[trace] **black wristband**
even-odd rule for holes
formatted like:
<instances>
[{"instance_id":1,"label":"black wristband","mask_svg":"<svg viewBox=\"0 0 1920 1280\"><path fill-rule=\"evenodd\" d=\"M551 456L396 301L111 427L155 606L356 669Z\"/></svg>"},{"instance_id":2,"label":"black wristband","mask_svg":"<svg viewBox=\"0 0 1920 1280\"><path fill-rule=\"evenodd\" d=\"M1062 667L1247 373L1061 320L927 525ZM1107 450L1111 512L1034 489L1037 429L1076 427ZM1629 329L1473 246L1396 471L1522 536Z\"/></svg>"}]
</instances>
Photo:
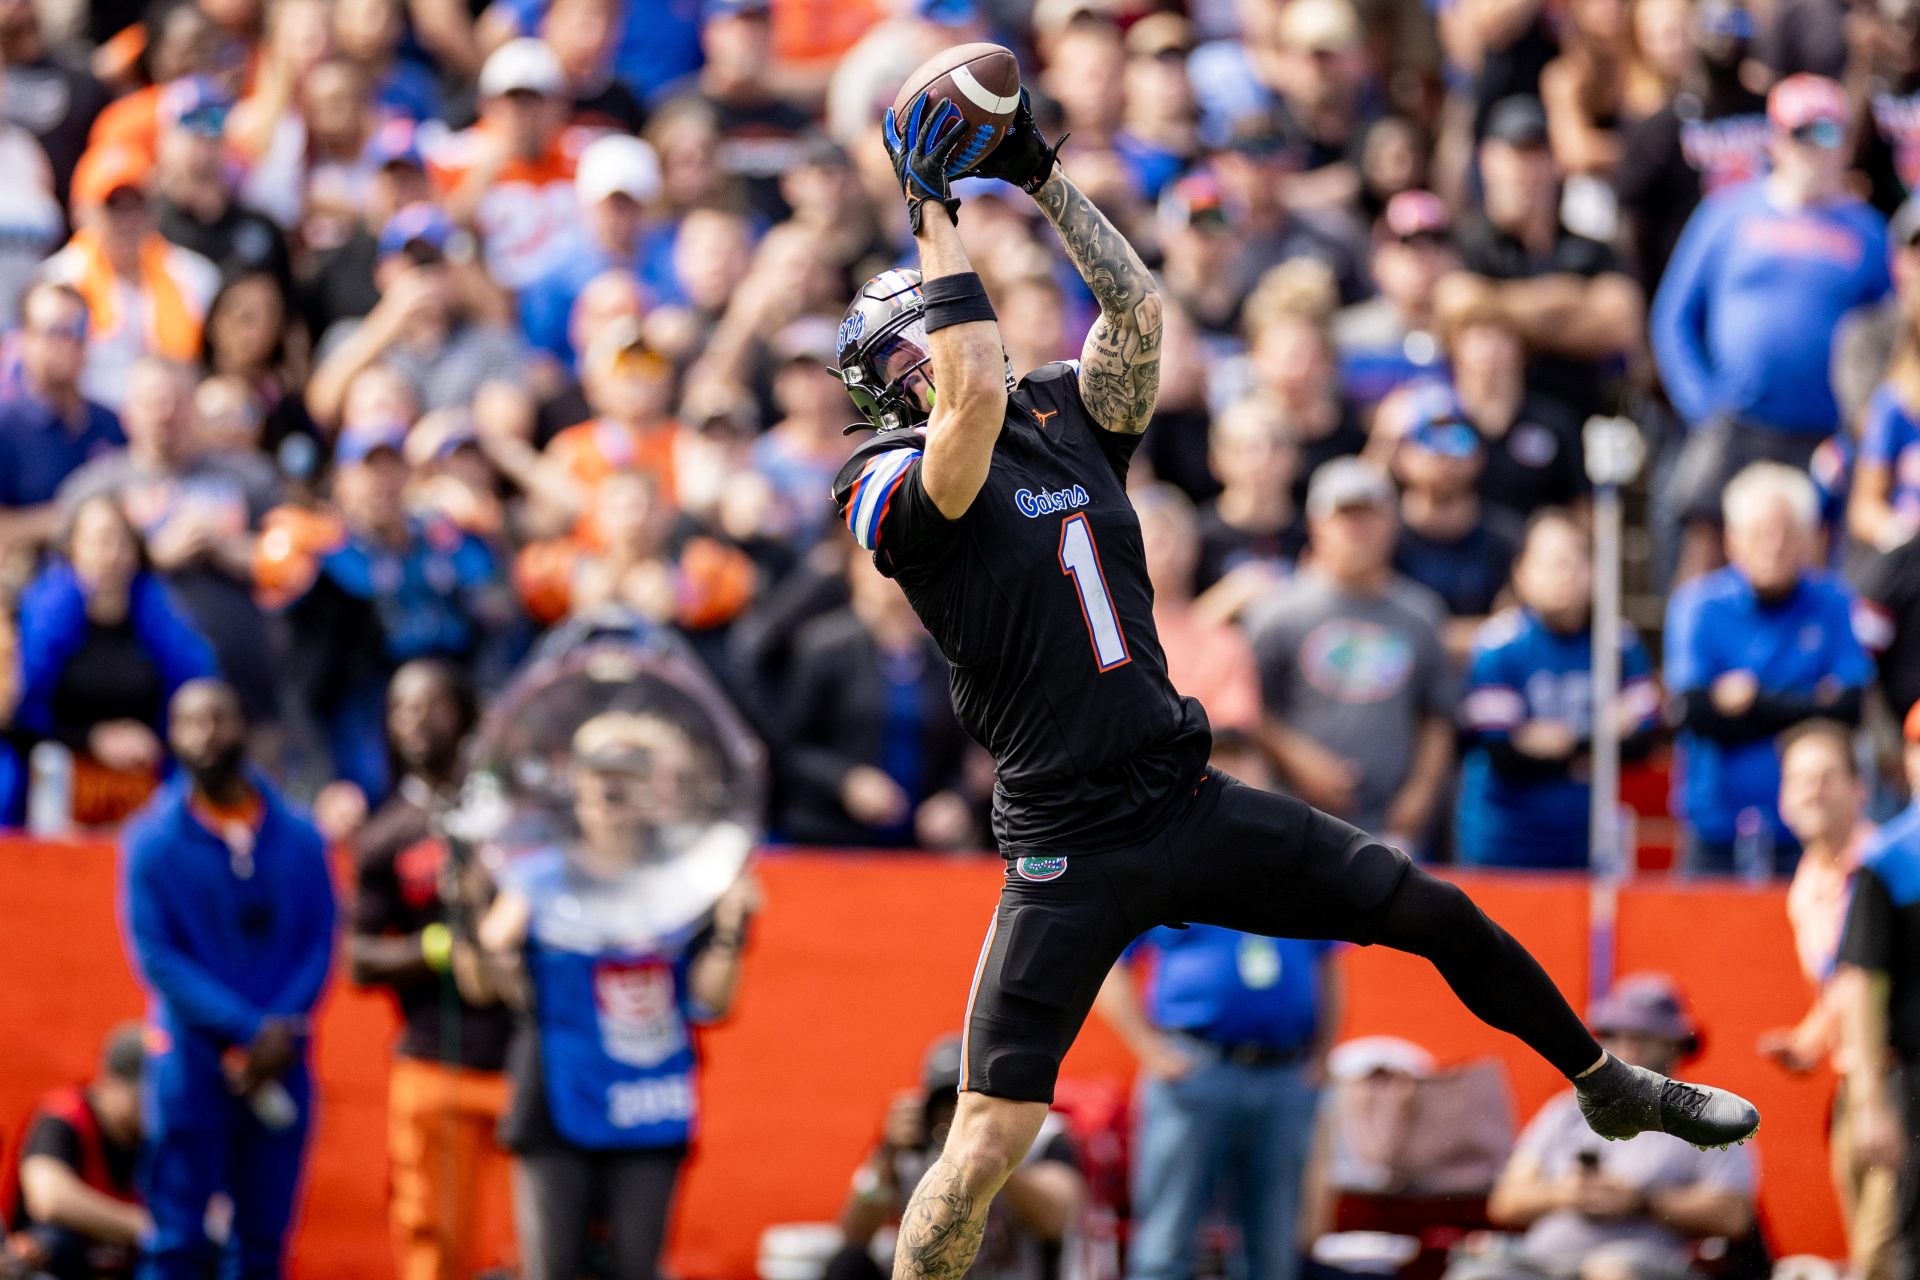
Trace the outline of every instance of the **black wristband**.
<instances>
[{"instance_id":1,"label":"black wristband","mask_svg":"<svg viewBox=\"0 0 1920 1280\"><path fill-rule=\"evenodd\" d=\"M935 278L924 283L923 290L926 301L924 319L929 333L958 324L980 321L994 322L997 317L978 274L970 272Z\"/></svg>"}]
</instances>

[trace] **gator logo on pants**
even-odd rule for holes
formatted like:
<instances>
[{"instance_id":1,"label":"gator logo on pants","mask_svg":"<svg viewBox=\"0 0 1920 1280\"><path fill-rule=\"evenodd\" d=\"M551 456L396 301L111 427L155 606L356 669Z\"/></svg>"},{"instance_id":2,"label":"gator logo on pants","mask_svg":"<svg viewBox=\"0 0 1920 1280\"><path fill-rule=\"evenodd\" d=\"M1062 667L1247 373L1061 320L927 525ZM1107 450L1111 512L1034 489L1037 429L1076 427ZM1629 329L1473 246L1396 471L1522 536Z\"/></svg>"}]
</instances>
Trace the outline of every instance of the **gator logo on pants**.
<instances>
[{"instance_id":1,"label":"gator logo on pants","mask_svg":"<svg viewBox=\"0 0 1920 1280\"><path fill-rule=\"evenodd\" d=\"M1057 879L1066 872L1068 860L1066 856L1022 856L1015 861L1014 869L1021 878L1031 882L1045 882Z\"/></svg>"}]
</instances>

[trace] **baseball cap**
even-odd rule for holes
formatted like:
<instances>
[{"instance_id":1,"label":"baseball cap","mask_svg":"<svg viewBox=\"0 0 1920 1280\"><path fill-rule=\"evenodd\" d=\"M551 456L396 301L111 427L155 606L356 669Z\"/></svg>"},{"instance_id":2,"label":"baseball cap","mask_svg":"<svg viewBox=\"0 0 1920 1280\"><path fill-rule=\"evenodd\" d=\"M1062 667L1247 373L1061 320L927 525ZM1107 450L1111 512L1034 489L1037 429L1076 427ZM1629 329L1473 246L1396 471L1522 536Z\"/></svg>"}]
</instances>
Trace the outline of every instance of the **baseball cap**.
<instances>
[{"instance_id":1,"label":"baseball cap","mask_svg":"<svg viewBox=\"0 0 1920 1280\"><path fill-rule=\"evenodd\" d=\"M199 136L218 137L223 135L234 98L222 84L208 76L190 75L169 82L161 89L157 104L157 119L163 128L182 128Z\"/></svg>"},{"instance_id":2,"label":"baseball cap","mask_svg":"<svg viewBox=\"0 0 1920 1280\"><path fill-rule=\"evenodd\" d=\"M769 15L771 7L770 0L704 0L701 11L701 20L705 22L727 17L753 16L762 17Z\"/></svg>"},{"instance_id":3,"label":"baseball cap","mask_svg":"<svg viewBox=\"0 0 1920 1280\"><path fill-rule=\"evenodd\" d=\"M1315 471L1309 485L1306 507L1309 518L1321 518L1339 511L1368 505L1379 510L1391 510L1394 505L1394 492L1391 484L1377 466L1358 457L1346 456L1328 460Z\"/></svg>"},{"instance_id":4,"label":"baseball cap","mask_svg":"<svg viewBox=\"0 0 1920 1280\"><path fill-rule=\"evenodd\" d=\"M343 428L335 443L334 452L335 467L362 463L378 451L389 450L397 457L403 457L408 430L405 424L397 421L371 421L351 424Z\"/></svg>"},{"instance_id":5,"label":"baseball cap","mask_svg":"<svg viewBox=\"0 0 1920 1280\"><path fill-rule=\"evenodd\" d=\"M1521 148L1544 147L1548 138L1548 127L1545 111L1539 99L1530 95L1512 95L1497 101L1489 113L1485 130L1485 138Z\"/></svg>"},{"instance_id":6,"label":"baseball cap","mask_svg":"<svg viewBox=\"0 0 1920 1280\"><path fill-rule=\"evenodd\" d=\"M402 252L415 243L424 243L441 253L445 253L456 229L448 216L437 206L424 202L415 202L397 211L381 231L378 242L379 253L382 257Z\"/></svg>"},{"instance_id":7,"label":"baseball cap","mask_svg":"<svg viewBox=\"0 0 1920 1280\"><path fill-rule=\"evenodd\" d=\"M548 96L558 95L564 89L564 76L556 56L544 41L524 36L505 43L488 57L479 76L478 89L481 99L499 97L515 91L526 91Z\"/></svg>"},{"instance_id":8,"label":"baseball cap","mask_svg":"<svg viewBox=\"0 0 1920 1280\"><path fill-rule=\"evenodd\" d=\"M1125 50L1130 57L1157 57L1165 54L1190 52L1195 44L1194 27L1182 14L1161 11L1144 15L1126 31Z\"/></svg>"},{"instance_id":9,"label":"baseball cap","mask_svg":"<svg viewBox=\"0 0 1920 1280\"><path fill-rule=\"evenodd\" d=\"M1423 385L1413 390L1407 407L1408 425L1402 439L1405 444L1428 453L1455 458L1472 457L1480 451L1483 441L1467 417L1452 389L1445 384L1436 382Z\"/></svg>"},{"instance_id":10,"label":"baseball cap","mask_svg":"<svg viewBox=\"0 0 1920 1280\"><path fill-rule=\"evenodd\" d=\"M365 161L375 169L383 169L391 165L402 164L422 172L426 169L424 155L419 144L418 130L414 122L403 119L392 119L382 124L370 138L365 151Z\"/></svg>"},{"instance_id":11,"label":"baseball cap","mask_svg":"<svg viewBox=\"0 0 1920 1280\"><path fill-rule=\"evenodd\" d=\"M1742 4L1726 0L1709 0L1699 10L1699 29L1705 35L1723 39L1750 40L1756 37L1757 29L1752 13Z\"/></svg>"},{"instance_id":12,"label":"baseball cap","mask_svg":"<svg viewBox=\"0 0 1920 1280\"><path fill-rule=\"evenodd\" d=\"M1434 1075L1439 1067L1432 1054L1420 1046L1402 1038L1387 1036L1368 1036L1345 1041L1329 1054L1328 1071L1334 1079L1342 1081L1362 1080L1377 1074L1398 1075L1421 1079Z\"/></svg>"},{"instance_id":13,"label":"baseball cap","mask_svg":"<svg viewBox=\"0 0 1920 1280\"><path fill-rule=\"evenodd\" d=\"M916 16L925 21L944 26L955 27L967 26L978 20L979 14L974 0L917 0L914 6Z\"/></svg>"},{"instance_id":14,"label":"baseball cap","mask_svg":"<svg viewBox=\"0 0 1920 1280\"><path fill-rule=\"evenodd\" d=\"M661 178L657 155L649 144L639 138L621 134L611 134L597 139L582 150L576 167L575 190L581 206L592 206L617 193L643 204L655 199L660 192Z\"/></svg>"},{"instance_id":15,"label":"baseball cap","mask_svg":"<svg viewBox=\"0 0 1920 1280\"><path fill-rule=\"evenodd\" d=\"M1423 235L1444 238L1450 230L1451 218L1446 205L1437 195L1423 190L1406 190L1398 193L1389 199L1380 219L1380 228L1391 238L1404 240Z\"/></svg>"},{"instance_id":16,"label":"baseball cap","mask_svg":"<svg viewBox=\"0 0 1920 1280\"><path fill-rule=\"evenodd\" d=\"M958 1092L962 1072L962 1038L956 1034L948 1034L935 1041L929 1048L923 1060L921 1072L921 1084L924 1091L930 1095Z\"/></svg>"},{"instance_id":17,"label":"baseball cap","mask_svg":"<svg viewBox=\"0 0 1920 1280\"><path fill-rule=\"evenodd\" d=\"M140 1083L145 1063L145 1027L140 1021L127 1021L119 1024L110 1032L102 1050L101 1071L103 1075L131 1084Z\"/></svg>"},{"instance_id":18,"label":"baseball cap","mask_svg":"<svg viewBox=\"0 0 1920 1280\"><path fill-rule=\"evenodd\" d=\"M1621 1033L1650 1035L1682 1043L1685 1055L1698 1050L1699 1033L1682 994L1672 980L1663 974L1645 973L1625 976L1592 1007L1588 1021L1593 1032L1599 1035Z\"/></svg>"},{"instance_id":19,"label":"baseball cap","mask_svg":"<svg viewBox=\"0 0 1920 1280\"><path fill-rule=\"evenodd\" d=\"M591 339L584 354L583 368L596 370L611 369L628 356L642 357L658 364L662 373L671 373L671 362L648 343L638 320L630 316L620 316Z\"/></svg>"},{"instance_id":20,"label":"baseball cap","mask_svg":"<svg viewBox=\"0 0 1920 1280\"><path fill-rule=\"evenodd\" d=\"M1787 77L1772 87L1767 99L1768 118L1775 128L1795 136L1796 140L1811 141L1820 146L1838 146L1843 139L1851 116L1851 107L1845 91L1835 80L1808 73L1799 73ZM1825 137L1801 137L1804 131Z\"/></svg>"},{"instance_id":21,"label":"baseball cap","mask_svg":"<svg viewBox=\"0 0 1920 1280\"><path fill-rule=\"evenodd\" d=\"M145 193L150 169L148 162L131 147L111 145L89 148L76 165L71 186L72 203L77 209L102 205L118 191L130 189Z\"/></svg>"},{"instance_id":22,"label":"baseball cap","mask_svg":"<svg viewBox=\"0 0 1920 1280\"><path fill-rule=\"evenodd\" d=\"M1360 28L1357 16L1349 0L1292 0L1281 13L1279 32L1281 41L1294 49L1311 52L1337 52L1353 48L1360 43Z\"/></svg>"},{"instance_id":23,"label":"baseball cap","mask_svg":"<svg viewBox=\"0 0 1920 1280\"><path fill-rule=\"evenodd\" d=\"M1220 184L1211 174L1203 171L1187 175L1168 185L1160 200L1158 213L1163 226L1207 226L1224 228L1230 225Z\"/></svg>"}]
</instances>

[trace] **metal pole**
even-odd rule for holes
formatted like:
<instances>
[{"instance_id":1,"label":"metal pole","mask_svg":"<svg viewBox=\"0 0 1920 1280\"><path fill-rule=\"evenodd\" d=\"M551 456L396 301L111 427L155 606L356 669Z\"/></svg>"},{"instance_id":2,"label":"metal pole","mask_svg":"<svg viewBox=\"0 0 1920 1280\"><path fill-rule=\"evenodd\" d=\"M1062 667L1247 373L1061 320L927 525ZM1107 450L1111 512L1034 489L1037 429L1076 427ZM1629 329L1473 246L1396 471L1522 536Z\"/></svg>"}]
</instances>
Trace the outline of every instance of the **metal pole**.
<instances>
[{"instance_id":1,"label":"metal pole","mask_svg":"<svg viewBox=\"0 0 1920 1280\"><path fill-rule=\"evenodd\" d=\"M1622 511L1622 488L1637 475L1645 452L1638 428L1624 417L1589 419L1583 433L1588 474L1594 485L1593 594L1591 624L1590 834L1589 987L1595 1000L1610 988L1614 964L1619 887L1633 872L1633 850L1628 847L1620 799L1620 743L1616 709L1620 690Z\"/></svg>"},{"instance_id":2,"label":"metal pole","mask_svg":"<svg viewBox=\"0 0 1920 1280\"><path fill-rule=\"evenodd\" d=\"M1594 494L1594 553L1591 674L1592 720L1591 735L1589 961L1589 990L1595 1002L1607 993L1614 972L1617 930L1618 888L1628 873L1632 856L1621 840L1619 785L1620 746L1615 708L1620 686L1620 566L1622 503L1618 485L1599 485Z\"/></svg>"}]
</instances>

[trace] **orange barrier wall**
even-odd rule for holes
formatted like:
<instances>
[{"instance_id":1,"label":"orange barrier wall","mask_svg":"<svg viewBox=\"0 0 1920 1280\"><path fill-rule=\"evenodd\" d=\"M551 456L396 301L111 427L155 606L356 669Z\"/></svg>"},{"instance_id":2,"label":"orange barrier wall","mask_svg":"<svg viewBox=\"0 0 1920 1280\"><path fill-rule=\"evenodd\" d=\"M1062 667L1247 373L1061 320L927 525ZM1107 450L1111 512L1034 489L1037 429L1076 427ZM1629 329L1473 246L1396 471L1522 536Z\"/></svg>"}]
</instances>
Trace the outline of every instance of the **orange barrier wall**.
<instances>
[{"instance_id":1,"label":"orange barrier wall","mask_svg":"<svg viewBox=\"0 0 1920 1280\"><path fill-rule=\"evenodd\" d=\"M770 1222L830 1219L892 1092L913 1082L924 1044L956 1024L1001 876L998 863L895 856L792 854L768 858L762 869L770 906L753 943L738 1017L707 1035L703 1135L683 1190L672 1263L687 1277L751 1277L759 1232ZM1765 1214L1780 1249L1838 1256L1844 1249L1826 1177L1822 1135L1830 1080L1792 1080L1752 1054L1759 1031L1796 1020L1808 995L1795 967L1780 892L1725 888L1634 888L1621 897L1618 932L1619 970L1667 969L1686 986L1707 1023L1707 1049L1696 1071L1753 1096L1767 1116L1761 1138ZM8 1049L0 1058L0 1131L11 1136L34 1096L52 1084L86 1075L105 1027L141 1008L122 950L113 904L113 855L109 846L0 841L0 1018ZM385 999L338 984L324 1007L316 1039L323 1100L295 1253L296 1276L378 1279L392 1275L385 1228L385 1058L395 1024ZM1350 995L1345 1034L1393 1033L1424 1043L1445 1061L1492 1052L1506 1060L1523 1118L1559 1086L1551 1070L1464 1013L1426 964L1369 948L1344 953ZM1587 886L1576 878L1464 875L1459 880L1536 954L1568 992L1587 991ZM1096 1021L1065 1064L1070 1075L1124 1079L1131 1075L1126 1053Z\"/></svg>"}]
</instances>

